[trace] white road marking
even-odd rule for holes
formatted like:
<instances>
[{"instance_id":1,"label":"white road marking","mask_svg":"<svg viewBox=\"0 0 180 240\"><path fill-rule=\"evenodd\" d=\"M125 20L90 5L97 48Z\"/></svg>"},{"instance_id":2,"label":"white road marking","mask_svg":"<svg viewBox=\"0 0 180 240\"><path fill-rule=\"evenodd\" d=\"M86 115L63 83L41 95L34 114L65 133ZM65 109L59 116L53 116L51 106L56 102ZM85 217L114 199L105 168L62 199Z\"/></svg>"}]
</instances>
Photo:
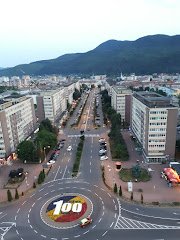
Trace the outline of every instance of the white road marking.
<instances>
[{"instance_id":1,"label":"white road marking","mask_svg":"<svg viewBox=\"0 0 180 240\"><path fill-rule=\"evenodd\" d=\"M67 170L67 166L66 164L65 170L63 174L62 179L64 178L66 170Z\"/></svg>"},{"instance_id":2,"label":"white road marking","mask_svg":"<svg viewBox=\"0 0 180 240\"><path fill-rule=\"evenodd\" d=\"M20 207L17 211L18 214L20 210Z\"/></svg>"},{"instance_id":3,"label":"white road marking","mask_svg":"<svg viewBox=\"0 0 180 240\"><path fill-rule=\"evenodd\" d=\"M82 234L86 234L90 231L88 229L87 231Z\"/></svg>"},{"instance_id":4,"label":"white road marking","mask_svg":"<svg viewBox=\"0 0 180 240\"><path fill-rule=\"evenodd\" d=\"M31 211L31 207L29 210L29 214Z\"/></svg>"},{"instance_id":5,"label":"white road marking","mask_svg":"<svg viewBox=\"0 0 180 240\"><path fill-rule=\"evenodd\" d=\"M17 229L16 228L16 232L19 236L19 233Z\"/></svg>"},{"instance_id":6,"label":"white road marking","mask_svg":"<svg viewBox=\"0 0 180 240\"><path fill-rule=\"evenodd\" d=\"M25 201L21 204L23 205L27 202Z\"/></svg>"},{"instance_id":7,"label":"white road marking","mask_svg":"<svg viewBox=\"0 0 180 240\"><path fill-rule=\"evenodd\" d=\"M43 188L38 191L40 192L44 190L45 189Z\"/></svg>"},{"instance_id":8,"label":"white road marking","mask_svg":"<svg viewBox=\"0 0 180 240\"><path fill-rule=\"evenodd\" d=\"M31 224L29 225L32 229L33 228Z\"/></svg>"},{"instance_id":9,"label":"white road marking","mask_svg":"<svg viewBox=\"0 0 180 240\"><path fill-rule=\"evenodd\" d=\"M110 228L113 226L114 222L112 222L110 226Z\"/></svg>"},{"instance_id":10,"label":"white road marking","mask_svg":"<svg viewBox=\"0 0 180 240\"><path fill-rule=\"evenodd\" d=\"M95 225L91 228L93 229L97 226Z\"/></svg>"},{"instance_id":11,"label":"white road marking","mask_svg":"<svg viewBox=\"0 0 180 240\"><path fill-rule=\"evenodd\" d=\"M90 174L91 172L91 167L90 169Z\"/></svg>"},{"instance_id":12,"label":"white road marking","mask_svg":"<svg viewBox=\"0 0 180 240\"><path fill-rule=\"evenodd\" d=\"M35 204L35 201L32 205L33 208Z\"/></svg>"},{"instance_id":13,"label":"white road marking","mask_svg":"<svg viewBox=\"0 0 180 240\"><path fill-rule=\"evenodd\" d=\"M17 218L17 214L15 217L15 222Z\"/></svg>"},{"instance_id":14,"label":"white road marking","mask_svg":"<svg viewBox=\"0 0 180 240\"><path fill-rule=\"evenodd\" d=\"M39 200L43 197L40 197L36 200Z\"/></svg>"},{"instance_id":15,"label":"white road marking","mask_svg":"<svg viewBox=\"0 0 180 240\"><path fill-rule=\"evenodd\" d=\"M34 228L34 232L37 233L39 233L35 230Z\"/></svg>"},{"instance_id":16,"label":"white road marking","mask_svg":"<svg viewBox=\"0 0 180 240\"><path fill-rule=\"evenodd\" d=\"M59 166L54 178L54 180L55 180L60 169L60 166Z\"/></svg>"},{"instance_id":17,"label":"white road marking","mask_svg":"<svg viewBox=\"0 0 180 240\"><path fill-rule=\"evenodd\" d=\"M117 206L115 204L115 210L117 210Z\"/></svg>"},{"instance_id":18,"label":"white road marking","mask_svg":"<svg viewBox=\"0 0 180 240\"><path fill-rule=\"evenodd\" d=\"M98 222L99 224L102 220L102 219L101 217Z\"/></svg>"},{"instance_id":19,"label":"white road marking","mask_svg":"<svg viewBox=\"0 0 180 240\"><path fill-rule=\"evenodd\" d=\"M1 219L7 215L8 214L4 214L4 215L0 217L0 219Z\"/></svg>"},{"instance_id":20,"label":"white road marking","mask_svg":"<svg viewBox=\"0 0 180 240\"><path fill-rule=\"evenodd\" d=\"M82 235L77 235L75 236L73 237L75 238L80 237Z\"/></svg>"},{"instance_id":21,"label":"white road marking","mask_svg":"<svg viewBox=\"0 0 180 240\"><path fill-rule=\"evenodd\" d=\"M46 238L48 238L46 236L41 234L41 237Z\"/></svg>"},{"instance_id":22,"label":"white road marking","mask_svg":"<svg viewBox=\"0 0 180 240\"><path fill-rule=\"evenodd\" d=\"M106 231L101 235L104 236L106 235L108 231Z\"/></svg>"},{"instance_id":23,"label":"white road marking","mask_svg":"<svg viewBox=\"0 0 180 240\"><path fill-rule=\"evenodd\" d=\"M55 185L53 184L51 185L49 185L48 188L53 187Z\"/></svg>"}]
</instances>

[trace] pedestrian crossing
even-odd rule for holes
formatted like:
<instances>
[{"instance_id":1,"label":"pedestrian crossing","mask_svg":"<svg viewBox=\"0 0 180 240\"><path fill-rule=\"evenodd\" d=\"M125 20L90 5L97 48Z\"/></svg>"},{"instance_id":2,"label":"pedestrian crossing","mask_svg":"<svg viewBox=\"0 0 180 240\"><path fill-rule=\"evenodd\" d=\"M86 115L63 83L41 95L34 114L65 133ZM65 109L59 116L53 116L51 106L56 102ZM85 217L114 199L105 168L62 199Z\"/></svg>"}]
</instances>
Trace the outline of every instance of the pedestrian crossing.
<instances>
[{"instance_id":1,"label":"pedestrian crossing","mask_svg":"<svg viewBox=\"0 0 180 240\"><path fill-rule=\"evenodd\" d=\"M170 226L154 224L144 222L131 219L120 216L119 217L114 228L115 229L180 229L180 226Z\"/></svg>"},{"instance_id":2,"label":"pedestrian crossing","mask_svg":"<svg viewBox=\"0 0 180 240\"><path fill-rule=\"evenodd\" d=\"M100 135L98 134L84 134L85 137L100 137ZM83 135L77 134L76 135L74 134L70 135L66 135L69 137L73 137L71 138L76 137L80 137Z\"/></svg>"}]
</instances>

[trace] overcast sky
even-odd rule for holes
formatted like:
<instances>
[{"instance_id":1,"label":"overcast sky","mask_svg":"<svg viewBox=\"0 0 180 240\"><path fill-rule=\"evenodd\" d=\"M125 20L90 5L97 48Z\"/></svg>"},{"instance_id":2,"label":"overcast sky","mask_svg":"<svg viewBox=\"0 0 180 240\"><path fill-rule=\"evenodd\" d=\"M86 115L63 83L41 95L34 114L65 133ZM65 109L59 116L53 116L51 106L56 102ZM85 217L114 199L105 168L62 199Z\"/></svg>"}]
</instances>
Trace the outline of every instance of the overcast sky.
<instances>
[{"instance_id":1,"label":"overcast sky","mask_svg":"<svg viewBox=\"0 0 180 240\"><path fill-rule=\"evenodd\" d=\"M145 35L160 34L175 35L180 34L180 0L0 0L0 67L9 67L38 60L55 58L67 53L85 52L91 50L103 42L110 39L123 40L134 40Z\"/></svg>"}]
</instances>

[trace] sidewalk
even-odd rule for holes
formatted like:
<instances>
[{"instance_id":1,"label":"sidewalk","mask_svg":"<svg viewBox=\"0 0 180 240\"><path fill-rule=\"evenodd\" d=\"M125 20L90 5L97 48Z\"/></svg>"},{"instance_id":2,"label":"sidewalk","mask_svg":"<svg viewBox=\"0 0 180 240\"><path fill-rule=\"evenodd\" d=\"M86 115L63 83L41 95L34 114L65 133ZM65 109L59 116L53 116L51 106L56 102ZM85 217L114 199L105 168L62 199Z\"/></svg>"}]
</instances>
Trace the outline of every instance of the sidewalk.
<instances>
[{"instance_id":1,"label":"sidewalk","mask_svg":"<svg viewBox=\"0 0 180 240\"><path fill-rule=\"evenodd\" d=\"M134 142L131 140L130 135L128 131L124 131L122 134L127 146L129 154L129 161L125 162L122 162L122 168L129 168L135 165L139 159L140 166L147 169L149 166L153 170L151 173L152 177L150 181L146 182L133 182L133 200L140 202L141 200L141 192L143 195L144 203L150 203L154 202L165 203L180 202L180 186L169 188L165 180L160 177L160 173L166 165L158 164L147 164L143 163L142 157L136 151L134 146ZM112 161L110 157L109 159L103 162L104 167L105 181L108 186L113 189L115 183L117 184L118 190L121 185L122 193L124 198L129 199L131 194L128 190L127 183L120 180L118 171L116 170L115 161Z\"/></svg>"}]
</instances>

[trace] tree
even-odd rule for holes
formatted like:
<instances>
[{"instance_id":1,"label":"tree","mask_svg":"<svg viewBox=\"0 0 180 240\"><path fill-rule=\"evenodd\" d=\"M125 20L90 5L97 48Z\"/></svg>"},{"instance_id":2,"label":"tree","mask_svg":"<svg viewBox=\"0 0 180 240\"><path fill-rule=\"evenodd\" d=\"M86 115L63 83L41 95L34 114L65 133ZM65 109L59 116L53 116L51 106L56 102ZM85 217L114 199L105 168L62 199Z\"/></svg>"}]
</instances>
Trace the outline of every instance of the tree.
<instances>
[{"instance_id":1,"label":"tree","mask_svg":"<svg viewBox=\"0 0 180 240\"><path fill-rule=\"evenodd\" d=\"M131 192L130 200L132 201L133 199L133 192Z\"/></svg>"},{"instance_id":2,"label":"tree","mask_svg":"<svg viewBox=\"0 0 180 240\"><path fill-rule=\"evenodd\" d=\"M15 195L15 199L19 199L19 196L17 188L16 187Z\"/></svg>"},{"instance_id":3,"label":"tree","mask_svg":"<svg viewBox=\"0 0 180 240\"><path fill-rule=\"evenodd\" d=\"M141 192L141 202L143 205L143 194Z\"/></svg>"},{"instance_id":4,"label":"tree","mask_svg":"<svg viewBox=\"0 0 180 240\"><path fill-rule=\"evenodd\" d=\"M20 161L26 162L24 161L29 162L38 162L39 158L38 160L37 149L35 147L34 143L30 141L26 141L26 140L22 142L18 145L17 149L18 157L22 160Z\"/></svg>"},{"instance_id":5,"label":"tree","mask_svg":"<svg viewBox=\"0 0 180 240\"><path fill-rule=\"evenodd\" d=\"M120 185L119 191L119 195L121 198L122 194L122 189Z\"/></svg>"},{"instance_id":6,"label":"tree","mask_svg":"<svg viewBox=\"0 0 180 240\"><path fill-rule=\"evenodd\" d=\"M114 187L114 193L117 193L117 184L115 182Z\"/></svg>"},{"instance_id":7,"label":"tree","mask_svg":"<svg viewBox=\"0 0 180 240\"><path fill-rule=\"evenodd\" d=\"M132 176L136 178L139 178L141 173L141 168L138 164L132 167Z\"/></svg>"},{"instance_id":8,"label":"tree","mask_svg":"<svg viewBox=\"0 0 180 240\"><path fill-rule=\"evenodd\" d=\"M81 94L79 90L75 88L75 90L73 94L73 98L74 100L78 100L81 96Z\"/></svg>"},{"instance_id":9,"label":"tree","mask_svg":"<svg viewBox=\"0 0 180 240\"><path fill-rule=\"evenodd\" d=\"M11 202L13 198L12 197L11 191L8 189L7 192L7 198L9 202Z\"/></svg>"},{"instance_id":10,"label":"tree","mask_svg":"<svg viewBox=\"0 0 180 240\"><path fill-rule=\"evenodd\" d=\"M44 182L45 176L44 168L40 173L38 177L38 184L42 184L40 183Z\"/></svg>"},{"instance_id":11,"label":"tree","mask_svg":"<svg viewBox=\"0 0 180 240\"><path fill-rule=\"evenodd\" d=\"M55 133L55 129L52 125L50 120L47 118L46 119L42 121L39 127L40 132L42 130L46 130L50 132Z\"/></svg>"},{"instance_id":12,"label":"tree","mask_svg":"<svg viewBox=\"0 0 180 240\"><path fill-rule=\"evenodd\" d=\"M57 143L57 138L55 134L46 130L47 129L42 129L44 130L39 131L37 135L36 141L38 148L42 150L45 147L50 146L52 149Z\"/></svg>"}]
</instances>

